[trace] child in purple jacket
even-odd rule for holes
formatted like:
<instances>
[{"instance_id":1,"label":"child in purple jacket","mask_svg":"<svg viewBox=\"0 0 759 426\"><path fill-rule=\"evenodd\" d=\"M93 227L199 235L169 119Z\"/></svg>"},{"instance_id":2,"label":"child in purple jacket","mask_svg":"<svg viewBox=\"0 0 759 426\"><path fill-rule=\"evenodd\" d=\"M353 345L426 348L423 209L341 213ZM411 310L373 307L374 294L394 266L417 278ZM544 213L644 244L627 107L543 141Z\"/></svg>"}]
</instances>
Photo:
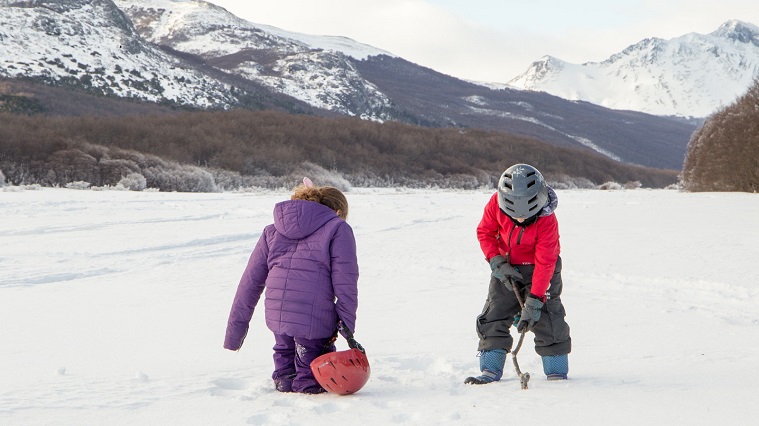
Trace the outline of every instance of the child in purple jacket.
<instances>
[{"instance_id":1,"label":"child in purple jacket","mask_svg":"<svg viewBox=\"0 0 759 426\"><path fill-rule=\"evenodd\" d=\"M274 209L274 223L265 227L251 255L238 287L229 316L224 347L234 351L239 350L247 333L254 309L265 287L265 318L267 326L274 334L274 370L272 377L277 390L283 392L319 393L326 392L317 382L309 365L317 356L336 350L333 341L340 320L350 332L354 332L358 300L357 282L359 276L356 253L356 245L352 229L345 220L348 214L348 203L343 193L336 188L324 186L316 187L306 178L303 185L297 186L290 200L277 203Z\"/></svg>"}]
</instances>

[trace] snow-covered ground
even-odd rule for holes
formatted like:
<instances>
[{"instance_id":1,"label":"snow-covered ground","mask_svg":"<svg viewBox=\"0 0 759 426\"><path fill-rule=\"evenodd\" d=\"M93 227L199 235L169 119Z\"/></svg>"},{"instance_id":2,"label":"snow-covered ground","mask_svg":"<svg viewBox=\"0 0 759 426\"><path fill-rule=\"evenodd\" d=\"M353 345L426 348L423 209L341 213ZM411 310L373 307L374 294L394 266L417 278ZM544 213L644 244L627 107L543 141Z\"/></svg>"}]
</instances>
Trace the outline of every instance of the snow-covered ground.
<instances>
[{"instance_id":1,"label":"snow-covered ground","mask_svg":"<svg viewBox=\"0 0 759 426\"><path fill-rule=\"evenodd\" d=\"M619 425L672 424L704 425L755 424L759 353L759 195L716 193L691 194L665 190L601 191L560 191L559 217L564 259L565 302L574 345L570 358L570 381L547 383L529 338L518 357L522 370L532 373L529 390L521 390L509 358L504 381L484 386L463 385L464 378L477 372L475 320L485 299L489 271L475 238L475 228L491 191L354 190L348 193L361 266L359 313L356 338L367 348L373 377L360 392L351 396L282 394L274 391L270 380L272 336L264 324L261 302L241 352L222 350L226 320L240 274L263 227L270 222L273 204L289 197L288 192L200 194L43 189L0 194L0 425L150 425L449 424L612 424Z\"/></svg>"}]
</instances>

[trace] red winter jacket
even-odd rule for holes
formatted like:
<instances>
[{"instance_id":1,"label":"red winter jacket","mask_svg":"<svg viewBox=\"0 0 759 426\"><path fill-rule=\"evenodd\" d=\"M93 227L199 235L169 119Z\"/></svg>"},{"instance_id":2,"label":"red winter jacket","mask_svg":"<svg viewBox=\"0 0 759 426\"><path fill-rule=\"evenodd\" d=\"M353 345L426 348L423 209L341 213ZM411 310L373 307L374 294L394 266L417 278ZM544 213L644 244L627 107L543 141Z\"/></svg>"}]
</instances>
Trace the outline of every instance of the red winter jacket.
<instances>
[{"instance_id":1,"label":"red winter jacket","mask_svg":"<svg viewBox=\"0 0 759 426\"><path fill-rule=\"evenodd\" d=\"M496 192L486 204L482 218L477 228L477 236L486 259L490 261L493 257L500 254L508 259L513 266L531 264L535 266L532 278L531 294L543 299L549 286L560 251L558 222L553 211L557 202L555 194L549 190L549 199L552 195L554 200L549 200L550 208L544 208L535 223L523 228L516 226L510 218L500 210Z\"/></svg>"}]
</instances>

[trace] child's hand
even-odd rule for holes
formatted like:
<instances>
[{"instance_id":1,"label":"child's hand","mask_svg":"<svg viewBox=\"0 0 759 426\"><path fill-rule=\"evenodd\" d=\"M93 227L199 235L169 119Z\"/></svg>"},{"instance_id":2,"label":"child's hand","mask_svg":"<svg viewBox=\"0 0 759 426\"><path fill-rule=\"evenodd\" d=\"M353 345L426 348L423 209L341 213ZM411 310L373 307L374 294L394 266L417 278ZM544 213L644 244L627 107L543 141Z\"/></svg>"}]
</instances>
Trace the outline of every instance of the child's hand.
<instances>
[{"instance_id":1,"label":"child's hand","mask_svg":"<svg viewBox=\"0 0 759 426\"><path fill-rule=\"evenodd\" d=\"M490 261L490 265L492 272L492 276L502 282L511 292L513 289L510 278L521 279L523 278L522 274L514 267L508 263L504 257L500 255L496 255Z\"/></svg>"},{"instance_id":2,"label":"child's hand","mask_svg":"<svg viewBox=\"0 0 759 426\"><path fill-rule=\"evenodd\" d=\"M358 343L355 339L351 338L352 339L348 339L348 342L349 348L354 349L356 349L365 354L365 350L360 343Z\"/></svg>"},{"instance_id":3,"label":"child's hand","mask_svg":"<svg viewBox=\"0 0 759 426\"><path fill-rule=\"evenodd\" d=\"M542 301L533 297L527 297L524 307L521 312L519 321L517 327L518 332L528 331L533 328L536 323L538 322L541 315L541 310L544 304Z\"/></svg>"}]
</instances>

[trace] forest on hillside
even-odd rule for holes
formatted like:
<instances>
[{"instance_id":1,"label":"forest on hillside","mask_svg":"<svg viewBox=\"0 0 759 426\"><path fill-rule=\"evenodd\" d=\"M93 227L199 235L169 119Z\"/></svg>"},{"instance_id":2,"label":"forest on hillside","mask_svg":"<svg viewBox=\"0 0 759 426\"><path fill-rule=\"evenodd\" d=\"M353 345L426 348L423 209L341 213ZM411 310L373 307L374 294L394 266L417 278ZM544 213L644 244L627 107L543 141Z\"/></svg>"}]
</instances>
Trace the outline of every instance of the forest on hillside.
<instances>
[{"instance_id":1,"label":"forest on hillside","mask_svg":"<svg viewBox=\"0 0 759 426\"><path fill-rule=\"evenodd\" d=\"M747 92L733 103L709 117L701 128L695 132L689 143L682 175L683 188L690 191L735 191L756 193L759 188L759 117L759 79L756 79Z\"/></svg>"},{"instance_id":2,"label":"forest on hillside","mask_svg":"<svg viewBox=\"0 0 759 426\"><path fill-rule=\"evenodd\" d=\"M493 187L503 169L515 163L527 163L538 167L550 182L559 187L593 187L609 182L659 188L675 183L678 171L654 169L619 163L586 150L556 147L533 139L490 131L428 128L392 122L380 123L352 118L328 118L271 111L234 111L220 112L182 112L152 115L64 117L0 113L0 170L8 182L15 185L36 184L47 186L63 186L72 182L85 182L94 186L112 186L120 183L133 189L156 188L165 191L211 191L253 186L271 188L290 187L307 173L327 184L342 186L389 186L467 188Z\"/></svg>"}]
</instances>

